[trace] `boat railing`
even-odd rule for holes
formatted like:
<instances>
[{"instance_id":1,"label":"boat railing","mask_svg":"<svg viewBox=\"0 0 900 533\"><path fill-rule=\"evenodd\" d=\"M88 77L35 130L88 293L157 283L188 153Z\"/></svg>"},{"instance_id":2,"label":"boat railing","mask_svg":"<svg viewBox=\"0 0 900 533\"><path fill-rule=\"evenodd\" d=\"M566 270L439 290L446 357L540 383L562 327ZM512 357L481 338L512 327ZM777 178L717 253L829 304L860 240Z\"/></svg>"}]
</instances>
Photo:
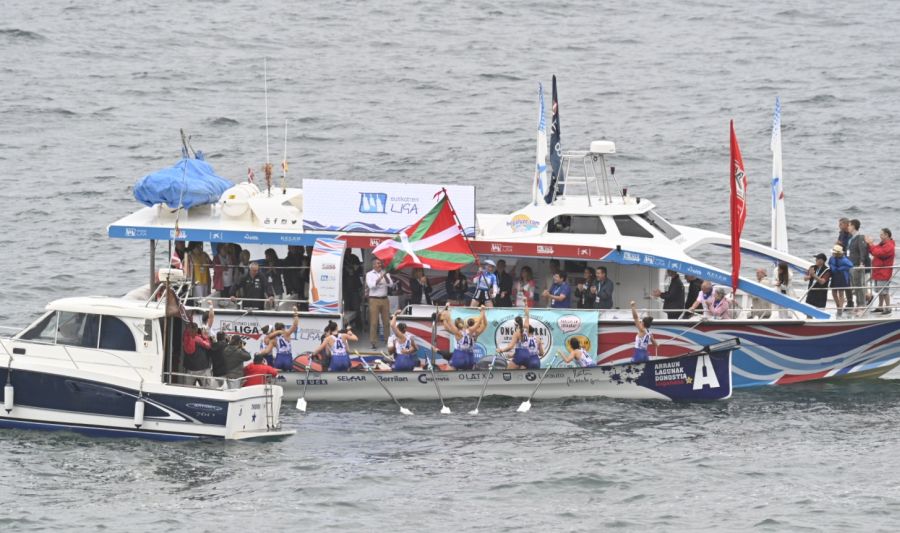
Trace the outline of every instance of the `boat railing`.
<instances>
[{"instance_id":1,"label":"boat railing","mask_svg":"<svg viewBox=\"0 0 900 533\"><path fill-rule=\"evenodd\" d=\"M269 304L278 309L269 309L277 311L289 311L292 306L298 306L309 303L309 299L299 299L277 298L273 297L267 298L235 298L219 296L205 296L203 297L192 297L186 298L185 302L187 306L199 309L206 307L211 303L216 308L224 309L229 308L244 310L244 302L259 302L263 303L265 308ZM256 309L247 307L247 309Z\"/></svg>"},{"instance_id":2,"label":"boat railing","mask_svg":"<svg viewBox=\"0 0 900 533\"><path fill-rule=\"evenodd\" d=\"M614 166L611 170L611 176L607 172L607 164L604 153L597 153L590 151L564 151L562 155L562 165L564 169L562 182L560 183L565 191L564 195L571 195L573 186L583 185L589 207L595 198L607 205L611 204L614 195L624 199L625 191L619 184L615 176ZM583 170L583 176L577 176L573 171L573 162L576 168L580 165ZM614 182L615 186L609 182Z\"/></svg>"},{"instance_id":3,"label":"boat railing","mask_svg":"<svg viewBox=\"0 0 900 533\"><path fill-rule=\"evenodd\" d=\"M236 390L244 386L245 382L250 379L263 377L268 385L272 383L272 376L269 374L254 374L237 378L228 378L221 376L204 376L180 372L164 372L163 377L169 385L192 387L214 390ZM198 386L193 383L197 381L211 383L211 386ZM189 382L182 383L172 380L172 378L181 378ZM240 384L238 387L228 387L228 382Z\"/></svg>"}]
</instances>

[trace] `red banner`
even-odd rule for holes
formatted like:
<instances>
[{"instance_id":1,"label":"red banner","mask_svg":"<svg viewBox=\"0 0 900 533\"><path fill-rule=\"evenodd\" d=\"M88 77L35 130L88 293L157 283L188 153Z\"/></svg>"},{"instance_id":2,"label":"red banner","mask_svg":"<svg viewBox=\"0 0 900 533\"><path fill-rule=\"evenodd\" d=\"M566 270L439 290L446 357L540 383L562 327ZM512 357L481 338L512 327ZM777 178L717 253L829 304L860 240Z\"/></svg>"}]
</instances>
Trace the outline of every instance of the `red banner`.
<instances>
[{"instance_id":1,"label":"red banner","mask_svg":"<svg viewBox=\"0 0 900 533\"><path fill-rule=\"evenodd\" d=\"M733 120L730 125L730 171L731 191L730 208L731 230L732 274L732 290L736 291L739 281L741 261L740 238L746 218L746 202L747 180L740 150L734 129Z\"/></svg>"}]
</instances>

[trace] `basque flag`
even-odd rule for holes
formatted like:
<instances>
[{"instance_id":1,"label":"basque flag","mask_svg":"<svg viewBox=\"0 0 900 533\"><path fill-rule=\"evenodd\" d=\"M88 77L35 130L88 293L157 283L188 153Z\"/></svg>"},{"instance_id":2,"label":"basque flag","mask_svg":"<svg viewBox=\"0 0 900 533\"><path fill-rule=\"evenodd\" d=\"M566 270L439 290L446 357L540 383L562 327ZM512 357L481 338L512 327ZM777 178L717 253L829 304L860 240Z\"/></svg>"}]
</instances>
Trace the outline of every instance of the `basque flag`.
<instances>
[{"instance_id":1,"label":"basque flag","mask_svg":"<svg viewBox=\"0 0 900 533\"><path fill-rule=\"evenodd\" d=\"M555 74L552 78L552 109L550 147L550 163L552 170L549 187L544 197L546 203L551 204L556 196L564 192L564 185L561 183L564 179L561 162L561 134L556 79Z\"/></svg>"},{"instance_id":2,"label":"basque flag","mask_svg":"<svg viewBox=\"0 0 900 533\"><path fill-rule=\"evenodd\" d=\"M746 218L746 202L747 180L741 155L732 120L730 124L730 165L731 199L730 204L732 263L732 290L736 291L739 281L741 261L740 238Z\"/></svg>"},{"instance_id":3,"label":"basque flag","mask_svg":"<svg viewBox=\"0 0 900 533\"><path fill-rule=\"evenodd\" d=\"M373 254L384 262L388 270L395 270L408 267L443 270L456 270L476 260L449 199L445 189L437 194L444 194L434 207L421 219L401 232L394 239L384 240L373 250Z\"/></svg>"}]
</instances>

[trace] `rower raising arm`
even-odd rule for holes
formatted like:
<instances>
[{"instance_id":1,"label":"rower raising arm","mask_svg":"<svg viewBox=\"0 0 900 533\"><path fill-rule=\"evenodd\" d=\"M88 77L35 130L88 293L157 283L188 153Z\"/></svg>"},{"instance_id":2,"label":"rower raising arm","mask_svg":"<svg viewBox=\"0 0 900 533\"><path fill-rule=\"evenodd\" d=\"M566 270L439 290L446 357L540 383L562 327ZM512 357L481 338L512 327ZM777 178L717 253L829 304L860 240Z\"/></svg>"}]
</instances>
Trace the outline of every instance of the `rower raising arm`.
<instances>
[{"instance_id":1,"label":"rower raising arm","mask_svg":"<svg viewBox=\"0 0 900 533\"><path fill-rule=\"evenodd\" d=\"M634 360L636 362L646 362L649 358L647 349L651 343L654 347L654 355L658 357L658 344L653 336L650 332L650 328L654 319L648 316L641 318L638 315L635 301L630 302L633 320L638 330L636 338Z\"/></svg>"},{"instance_id":2,"label":"rower raising arm","mask_svg":"<svg viewBox=\"0 0 900 533\"><path fill-rule=\"evenodd\" d=\"M398 315L402 312L399 308L392 316L390 322L390 327L400 344L406 344L407 337L405 333L405 328L402 332L398 327L397 320Z\"/></svg>"},{"instance_id":3,"label":"rower raising arm","mask_svg":"<svg viewBox=\"0 0 900 533\"><path fill-rule=\"evenodd\" d=\"M483 333L487 326L487 321L486 314L485 305L480 305L480 315L478 321L473 326L469 328L472 335L476 337Z\"/></svg>"},{"instance_id":4,"label":"rower raising arm","mask_svg":"<svg viewBox=\"0 0 900 533\"><path fill-rule=\"evenodd\" d=\"M504 353L515 349L519 343L524 342L525 338L529 329L530 324L529 319L529 310L526 305L524 312L524 319L521 319L521 327L516 328L511 337L509 344L502 348L498 348L498 353ZM517 316L516 321L518 326L519 319Z\"/></svg>"}]
</instances>

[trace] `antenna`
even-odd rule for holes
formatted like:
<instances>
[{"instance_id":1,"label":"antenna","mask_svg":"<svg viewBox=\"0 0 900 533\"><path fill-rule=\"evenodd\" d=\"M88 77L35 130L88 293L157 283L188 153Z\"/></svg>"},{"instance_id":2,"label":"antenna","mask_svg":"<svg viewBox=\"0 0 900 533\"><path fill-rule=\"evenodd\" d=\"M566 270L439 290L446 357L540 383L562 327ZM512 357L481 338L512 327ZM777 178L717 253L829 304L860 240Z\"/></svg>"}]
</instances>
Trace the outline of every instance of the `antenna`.
<instances>
[{"instance_id":1,"label":"antenna","mask_svg":"<svg viewBox=\"0 0 900 533\"><path fill-rule=\"evenodd\" d=\"M267 61L264 57L264 90L265 112L265 121L266 143L266 164L269 164L269 133L268 110L267 81Z\"/></svg>"},{"instance_id":2,"label":"antenna","mask_svg":"<svg viewBox=\"0 0 900 533\"><path fill-rule=\"evenodd\" d=\"M282 192L284 196L286 193L286 177L288 170L288 166L286 154L287 152L287 124L289 122L285 118L284 125L284 148L282 164Z\"/></svg>"},{"instance_id":3,"label":"antenna","mask_svg":"<svg viewBox=\"0 0 900 533\"><path fill-rule=\"evenodd\" d=\"M272 166L270 162L269 137L268 105L267 86L267 59L264 57L264 89L265 111L265 126L266 148L266 162L264 166L264 173L266 181L268 196L271 196L272 172Z\"/></svg>"}]
</instances>

